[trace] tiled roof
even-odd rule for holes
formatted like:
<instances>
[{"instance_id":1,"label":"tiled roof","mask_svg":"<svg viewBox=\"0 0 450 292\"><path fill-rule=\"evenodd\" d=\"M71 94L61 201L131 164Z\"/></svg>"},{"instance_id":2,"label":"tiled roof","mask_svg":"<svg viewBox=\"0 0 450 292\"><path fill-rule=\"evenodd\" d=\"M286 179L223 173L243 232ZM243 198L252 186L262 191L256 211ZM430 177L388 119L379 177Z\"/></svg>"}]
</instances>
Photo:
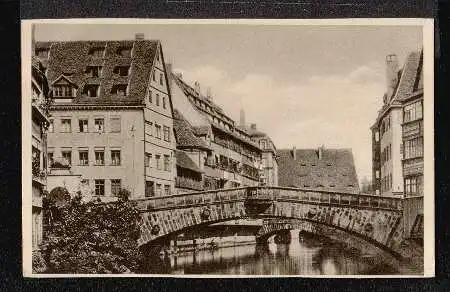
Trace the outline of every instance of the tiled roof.
<instances>
[{"instance_id":1,"label":"tiled roof","mask_svg":"<svg viewBox=\"0 0 450 292\"><path fill-rule=\"evenodd\" d=\"M359 193L359 186L351 149L325 149L324 147L322 158L319 159L318 149L296 149L296 159L293 158L293 150L289 149L280 149L277 151L278 157L278 172L279 182L279 186L318 189L333 191L352 192Z\"/></svg>"},{"instance_id":2,"label":"tiled roof","mask_svg":"<svg viewBox=\"0 0 450 292\"><path fill-rule=\"evenodd\" d=\"M195 172L201 173L202 172L192 160L188 155L187 153L181 150L175 150L176 158L176 163L177 167L179 167L191 170Z\"/></svg>"},{"instance_id":3,"label":"tiled roof","mask_svg":"<svg viewBox=\"0 0 450 292\"><path fill-rule=\"evenodd\" d=\"M174 109L174 121L173 119L175 133L177 140L177 148L193 148L206 149L210 149L202 139L195 136L193 130L192 126L188 123L184 117L178 110Z\"/></svg>"},{"instance_id":4,"label":"tiled roof","mask_svg":"<svg viewBox=\"0 0 450 292\"><path fill-rule=\"evenodd\" d=\"M187 95L193 96L205 102L206 103L211 106L211 107L215 112L212 114L217 114L218 116L222 115L231 120L232 120L223 110L221 107L216 104L211 100L207 98L200 93L195 91L192 87L185 83L180 77L173 73L172 72L172 77L176 84L181 88L183 92Z\"/></svg>"},{"instance_id":5,"label":"tiled roof","mask_svg":"<svg viewBox=\"0 0 450 292\"><path fill-rule=\"evenodd\" d=\"M196 134L194 135L201 136L207 135L211 132L211 128L210 125L207 125L203 126L192 126L193 132Z\"/></svg>"},{"instance_id":6,"label":"tiled roof","mask_svg":"<svg viewBox=\"0 0 450 292\"><path fill-rule=\"evenodd\" d=\"M202 100L207 103L216 111L210 114L221 119L218 114L219 113L229 119L234 125L234 121L225 114L222 109L211 101L195 91L192 87L187 84L179 77L175 74L172 73L172 77L176 84L183 92L187 96L193 96L197 98ZM255 142L251 141L249 137L245 138L240 136L232 131L227 129L212 122L207 118L208 114L198 109L196 105L194 105L196 109L202 114L206 116L206 120L209 121L210 126L223 132L247 144L259 149L259 145ZM194 129L198 134L201 130L205 130L204 128L200 129ZM189 98L187 99L191 102Z\"/></svg>"},{"instance_id":7,"label":"tiled roof","mask_svg":"<svg viewBox=\"0 0 450 292\"><path fill-rule=\"evenodd\" d=\"M50 84L62 75L69 77L79 88L73 103L128 104L140 104L144 98L153 65L153 61L160 41L142 40L133 41L85 41L63 42L40 42L36 43L36 49L49 48L49 59L41 59L44 64L48 69L47 76ZM98 97L92 97L82 96L83 89L86 84L100 84L100 91ZM124 97L117 96L111 92L113 86L118 84L129 84L128 92L128 96ZM102 74L98 77L87 77L86 72L87 66L102 66ZM117 66L131 66L130 75L126 77L119 76L112 71ZM134 48L132 57L122 56L116 53L121 48ZM89 54L90 50L94 48L104 48L105 50L103 57L95 57Z\"/></svg>"},{"instance_id":8,"label":"tiled roof","mask_svg":"<svg viewBox=\"0 0 450 292\"><path fill-rule=\"evenodd\" d=\"M421 75L422 61L422 52L413 52L408 55L406 60L398 83L396 92L393 100L402 100L409 97L416 89Z\"/></svg>"}]
</instances>

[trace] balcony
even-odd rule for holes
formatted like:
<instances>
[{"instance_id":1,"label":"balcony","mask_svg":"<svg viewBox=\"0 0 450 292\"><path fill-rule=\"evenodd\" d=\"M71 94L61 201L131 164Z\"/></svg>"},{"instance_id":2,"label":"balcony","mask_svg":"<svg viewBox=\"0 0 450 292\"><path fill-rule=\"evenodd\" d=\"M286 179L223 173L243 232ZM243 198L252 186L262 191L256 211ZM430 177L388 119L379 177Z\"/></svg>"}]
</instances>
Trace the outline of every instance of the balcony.
<instances>
[{"instance_id":1,"label":"balcony","mask_svg":"<svg viewBox=\"0 0 450 292\"><path fill-rule=\"evenodd\" d=\"M195 190L203 190L203 184L201 180L196 180L186 177L181 177L177 176L175 180L175 186L178 188L190 189Z\"/></svg>"}]
</instances>

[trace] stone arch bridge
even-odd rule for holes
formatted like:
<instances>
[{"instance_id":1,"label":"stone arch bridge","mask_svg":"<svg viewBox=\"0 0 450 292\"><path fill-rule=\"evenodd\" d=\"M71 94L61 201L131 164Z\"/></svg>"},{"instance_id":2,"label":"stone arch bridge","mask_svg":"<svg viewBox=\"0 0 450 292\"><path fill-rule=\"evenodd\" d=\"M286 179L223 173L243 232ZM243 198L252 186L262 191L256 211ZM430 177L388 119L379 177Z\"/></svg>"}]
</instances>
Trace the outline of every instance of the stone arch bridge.
<instances>
[{"instance_id":1,"label":"stone arch bridge","mask_svg":"<svg viewBox=\"0 0 450 292\"><path fill-rule=\"evenodd\" d=\"M398 254L400 245L403 240L410 237L412 230L417 229L418 218L423 218L423 197L383 197L326 191L279 187L244 187L246 188L224 189L214 190L161 197L154 197L136 200L142 213L141 228L141 236L138 240L138 245L142 247L155 244L177 234L186 232L193 228L198 228L202 226L235 219L262 218L311 222L340 230L364 240L378 247ZM262 237L264 232L260 230L257 236Z\"/></svg>"}]
</instances>

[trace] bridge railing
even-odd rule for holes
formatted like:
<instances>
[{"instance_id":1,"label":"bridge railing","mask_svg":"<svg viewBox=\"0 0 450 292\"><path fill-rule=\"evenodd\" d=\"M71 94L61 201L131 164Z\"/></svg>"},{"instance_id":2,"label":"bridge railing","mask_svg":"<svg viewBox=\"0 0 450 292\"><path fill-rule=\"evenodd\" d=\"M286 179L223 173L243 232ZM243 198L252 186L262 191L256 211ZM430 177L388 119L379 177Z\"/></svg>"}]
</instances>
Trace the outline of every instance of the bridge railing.
<instances>
[{"instance_id":1,"label":"bridge railing","mask_svg":"<svg viewBox=\"0 0 450 292\"><path fill-rule=\"evenodd\" d=\"M240 187L242 188L225 189L221 189L159 197L150 197L136 200L138 207L142 210L172 209L202 205L207 205L224 202L242 201L248 198L251 199L277 201L304 202L318 204L352 206L356 207L373 208L395 210L402 210L405 203L401 197L383 197L367 195L360 195L356 193L345 193L334 191L328 191L305 189L281 187Z\"/></svg>"},{"instance_id":2,"label":"bridge railing","mask_svg":"<svg viewBox=\"0 0 450 292\"><path fill-rule=\"evenodd\" d=\"M246 198L247 192L246 186L241 188L210 190L206 191L191 193L179 194L170 196L156 197L150 197L135 200L137 203L139 209L144 210L167 209L181 207L186 207L202 205L206 205L223 202L238 201L242 201Z\"/></svg>"},{"instance_id":3,"label":"bridge railing","mask_svg":"<svg viewBox=\"0 0 450 292\"><path fill-rule=\"evenodd\" d=\"M366 195L360 195L357 193L344 193L336 191L328 191L293 188L281 187L249 187L248 196L249 198L263 200L292 201L299 201L312 203L340 205L347 205L361 207L367 207L385 209L390 209L401 210L403 206L401 197L385 197Z\"/></svg>"}]
</instances>

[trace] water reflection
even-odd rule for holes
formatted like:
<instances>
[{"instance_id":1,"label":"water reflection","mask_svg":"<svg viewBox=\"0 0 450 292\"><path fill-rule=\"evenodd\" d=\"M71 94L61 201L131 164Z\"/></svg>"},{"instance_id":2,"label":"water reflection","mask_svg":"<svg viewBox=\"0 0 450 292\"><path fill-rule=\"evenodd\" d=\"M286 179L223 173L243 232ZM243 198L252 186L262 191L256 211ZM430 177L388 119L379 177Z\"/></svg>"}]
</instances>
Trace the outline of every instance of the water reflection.
<instances>
[{"instance_id":1,"label":"water reflection","mask_svg":"<svg viewBox=\"0 0 450 292\"><path fill-rule=\"evenodd\" d=\"M353 256L343 252L339 247L331 244L314 241L300 242L296 239L290 244L278 244L270 243L263 245L249 245L221 248L214 250L205 250L194 252L190 252L162 259L152 259L144 272L149 273L180 274L225 274L248 275L351 275L364 274L372 268L370 262L359 256ZM398 272L389 267L381 267L381 271L375 273L394 274Z\"/></svg>"}]
</instances>

